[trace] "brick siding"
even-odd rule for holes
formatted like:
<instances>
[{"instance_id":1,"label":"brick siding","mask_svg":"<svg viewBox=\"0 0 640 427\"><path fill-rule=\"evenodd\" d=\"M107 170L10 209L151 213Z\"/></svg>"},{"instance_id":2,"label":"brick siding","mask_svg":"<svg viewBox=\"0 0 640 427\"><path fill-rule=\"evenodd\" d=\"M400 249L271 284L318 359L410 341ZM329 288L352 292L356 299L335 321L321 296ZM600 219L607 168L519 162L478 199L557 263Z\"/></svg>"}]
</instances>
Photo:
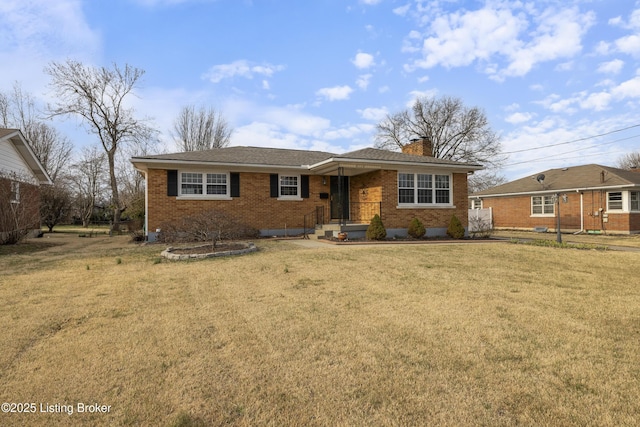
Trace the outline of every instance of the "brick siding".
<instances>
[{"instance_id":1,"label":"brick siding","mask_svg":"<svg viewBox=\"0 0 640 427\"><path fill-rule=\"evenodd\" d=\"M36 185L20 182L19 195L20 202L16 204L17 214L26 228L36 230L40 228L40 188ZM10 200L12 179L0 178L0 208L3 212L0 216L0 232L7 231L8 227L14 227L13 218L10 213L9 215L11 204ZM4 215L6 209L8 215ZM7 227L7 229L2 228Z\"/></svg>"},{"instance_id":2,"label":"brick siding","mask_svg":"<svg viewBox=\"0 0 640 427\"><path fill-rule=\"evenodd\" d=\"M557 224L557 219L556 215L545 217L531 215L531 195L524 196L498 197L484 197L482 203L482 208L493 208L493 220L495 228L530 229L537 227L546 227L555 231ZM607 230L613 232L627 233L640 231L640 213L616 212L606 212L607 202L607 192L597 190L595 191L586 191L582 193L584 230ZM560 206L561 224L561 229L565 231L579 231L581 226L580 201L580 192L567 193L567 203L561 202ZM603 222L603 213L607 213L609 222Z\"/></svg>"},{"instance_id":3,"label":"brick siding","mask_svg":"<svg viewBox=\"0 0 640 427\"><path fill-rule=\"evenodd\" d=\"M167 197L167 170L151 169L148 172L148 231L154 231L161 227L163 223L173 221L196 214L205 210L216 209L243 220L247 225L260 229L302 228L304 224L304 215L314 211L318 205L325 208L325 221L330 215L330 199L320 199L320 193L330 193L329 183L323 184L321 176L309 176L309 197L300 201L285 201L270 197L269 173L240 173L240 197L229 200L179 200L175 197ZM397 171L379 170L350 177L350 202L359 202L360 208L351 220L368 223L372 216L372 206L377 202L382 202L382 218L386 228L407 228L411 219L416 216L429 228L447 228L452 215L456 215L465 227L467 226L467 175L462 173L453 173L453 203L456 208L397 209Z\"/></svg>"},{"instance_id":4,"label":"brick siding","mask_svg":"<svg viewBox=\"0 0 640 427\"><path fill-rule=\"evenodd\" d=\"M241 218L247 225L260 229L269 229L302 228L304 224L304 215L314 211L317 206L323 206L328 213L329 201L325 199L320 199L320 193L329 191L329 185L322 185L322 176L309 176L309 197L301 200L280 200L270 197L270 180L269 174L254 173L240 173L240 197L229 200L180 200L175 197L167 196L167 171L151 169L148 172L148 203L150 207L148 215L148 227L150 231L155 231L163 223L173 221L208 210L215 209L237 218Z\"/></svg>"}]
</instances>

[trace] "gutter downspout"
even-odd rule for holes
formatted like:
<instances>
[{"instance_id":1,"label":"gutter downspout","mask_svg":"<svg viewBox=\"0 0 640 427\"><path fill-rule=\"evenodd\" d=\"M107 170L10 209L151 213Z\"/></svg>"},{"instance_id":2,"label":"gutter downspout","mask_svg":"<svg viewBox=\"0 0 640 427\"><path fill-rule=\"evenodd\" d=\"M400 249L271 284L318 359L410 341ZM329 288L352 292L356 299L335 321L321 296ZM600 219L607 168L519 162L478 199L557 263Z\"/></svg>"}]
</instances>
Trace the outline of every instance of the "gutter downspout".
<instances>
[{"instance_id":1,"label":"gutter downspout","mask_svg":"<svg viewBox=\"0 0 640 427\"><path fill-rule=\"evenodd\" d=\"M149 215L148 208L149 205L148 200L148 171L146 170L144 171L145 187L145 210L144 229L145 237L148 242L149 231L148 226Z\"/></svg>"},{"instance_id":2,"label":"gutter downspout","mask_svg":"<svg viewBox=\"0 0 640 427\"><path fill-rule=\"evenodd\" d=\"M583 192L576 190L576 191L580 193L580 216L581 226L579 231L572 234L576 235L584 232L584 207L583 196Z\"/></svg>"}]
</instances>

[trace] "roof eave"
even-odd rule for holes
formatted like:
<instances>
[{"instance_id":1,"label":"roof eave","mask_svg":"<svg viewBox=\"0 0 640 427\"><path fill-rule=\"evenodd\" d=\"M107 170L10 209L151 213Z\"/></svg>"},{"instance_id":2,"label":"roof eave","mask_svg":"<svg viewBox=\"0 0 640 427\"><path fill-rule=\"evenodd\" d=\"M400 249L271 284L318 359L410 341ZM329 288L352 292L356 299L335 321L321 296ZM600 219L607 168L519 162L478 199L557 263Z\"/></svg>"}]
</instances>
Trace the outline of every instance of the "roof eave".
<instances>
[{"instance_id":1,"label":"roof eave","mask_svg":"<svg viewBox=\"0 0 640 427\"><path fill-rule=\"evenodd\" d=\"M337 158L333 157L320 162L310 165L309 169L315 171L322 171L328 166L344 164L359 164L383 167L383 166L406 167L422 167L426 166L442 168L463 170L466 172L481 170L484 168L480 165L462 164L453 164L433 162L414 162L390 160L359 159L357 158L339 157Z\"/></svg>"},{"instance_id":2,"label":"roof eave","mask_svg":"<svg viewBox=\"0 0 640 427\"><path fill-rule=\"evenodd\" d=\"M10 134L6 135L4 139L10 140L25 162L28 165L39 184L46 185L52 185L53 183L50 177L24 137L21 131L17 130Z\"/></svg>"},{"instance_id":3,"label":"roof eave","mask_svg":"<svg viewBox=\"0 0 640 427\"><path fill-rule=\"evenodd\" d=\"M147 170L150 168L141 168L142 165L152 165L161 168L164 166L174 167L178 166L201 167L210 167L239 168L262 169L267 169L271 170L276 169L287 169L308 170L310 165L279 165L261 164L243 163L221 162L217 162L197 160L156 159L140 158L135 157L130 159L136 169L141 170Z\"/></svg>"},{"instance_id":4,"label":"roof eave","mask_svg":"<svg viewBox=\"0 0 640 427\"><path fill-rule=\"evenodd\" d=\"M640 184L621 184L623 185L605 186L582 187L559 189L552 189L533 191L526 191L505 193L485 194L473 194L468 196L469 198L496 197L505 197L518 196L535 195L552 194L566 192L572 192L595 191L618 189L627 188L640 187Z\"/></svg>"}]
</instances>

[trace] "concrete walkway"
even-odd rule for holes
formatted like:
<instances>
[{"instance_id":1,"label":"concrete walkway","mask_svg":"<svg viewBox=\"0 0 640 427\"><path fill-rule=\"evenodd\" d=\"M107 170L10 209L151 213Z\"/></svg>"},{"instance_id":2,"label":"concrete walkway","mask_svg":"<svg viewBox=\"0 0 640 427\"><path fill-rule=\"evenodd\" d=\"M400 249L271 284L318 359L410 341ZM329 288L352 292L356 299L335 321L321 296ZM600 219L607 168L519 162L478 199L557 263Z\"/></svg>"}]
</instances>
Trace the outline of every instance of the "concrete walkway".
<instances>
[{"instance_id":1,"label":"concrete walkway","mask_svg":"<svg viewBox=\"0 0 640 427\"><path fill-rule=\"evenodd\" d=\"M307 248L335 248L341 246L339 245L332 244L325 241L312 239L298 239L296 240L287 240L290 242L299 246Z\"/></svg>"},{"instance_id":2,"label":"concrete walkway","mask_svg":"<svg viewBox=\"0 0 640 427\"><path fill-rule=\"evenodd\" d=\"M502 243L507 243L512 239L506 238L493 238L485 240L483 239L473 240L446 240L416 241L408 240L373 242L364 242L364 241L340 243L334 242L329 242L325 240L303 239L298 239L286 240L296 245L307 248L333 248L355 246L368 246L389 244L393 245L404 244L424 244L428 245L457 244L479 244ZM608 249L614 251L640 252L640 248L635 247L612 245L603 245ZM574 242L568 241L564 243L580 245L580 242ZM525 241L534 239L517 239Z\"/></svg>"}]
</instances>

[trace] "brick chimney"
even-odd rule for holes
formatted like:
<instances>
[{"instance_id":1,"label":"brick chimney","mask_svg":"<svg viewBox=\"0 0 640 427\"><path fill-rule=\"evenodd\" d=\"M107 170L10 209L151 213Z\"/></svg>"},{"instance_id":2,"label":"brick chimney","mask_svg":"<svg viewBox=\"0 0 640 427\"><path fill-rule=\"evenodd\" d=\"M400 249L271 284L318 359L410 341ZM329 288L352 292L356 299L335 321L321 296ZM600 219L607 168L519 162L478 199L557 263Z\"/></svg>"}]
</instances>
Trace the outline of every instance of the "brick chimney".
<instances>
[{"instance_id":1,"label":"brick chimney","mask_svg":"<svg viewBox=\"0 0 640 427\"><path fill-rule=\"evenodd\" d=\"M630 169L631 172L640 173L640 167L636 166L632 166Z\"/></svg>"},{"instance_id":2,"label":"brick chimney","mask_svg":"<svg viewBox=\"0 0 640 427\"><path fill-rule=\"evenodd\" d=\"M405 144L402 148L402 152L406 154L433 157L432 143L428 137L424 137L417 139L412 139L409 144Z\"/></svg>"}]
</instances>

